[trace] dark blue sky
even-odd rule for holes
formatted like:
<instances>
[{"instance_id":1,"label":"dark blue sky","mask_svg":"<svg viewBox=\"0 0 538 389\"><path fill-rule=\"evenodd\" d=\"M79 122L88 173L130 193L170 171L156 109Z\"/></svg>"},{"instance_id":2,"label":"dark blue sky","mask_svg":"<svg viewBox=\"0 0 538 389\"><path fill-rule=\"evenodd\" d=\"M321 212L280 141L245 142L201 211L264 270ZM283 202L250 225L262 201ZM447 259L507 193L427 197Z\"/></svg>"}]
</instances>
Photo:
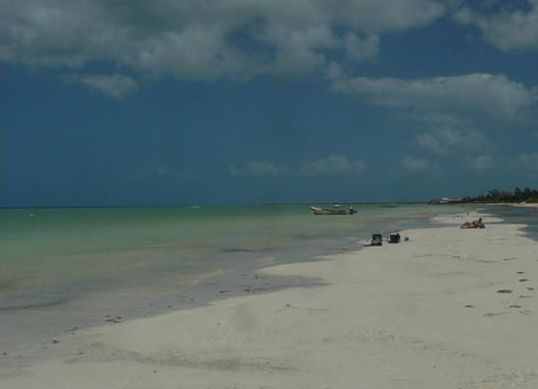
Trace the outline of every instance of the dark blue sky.
<instances>
[{"instance_id":1,"label":"dark blue sky","mask_svg":"<svg viewBox=\"0 0 538 389\"><path fill-rule=\"evenodd\" d=\"M516 2L509 9L494 0L489 7L470 8L462 1L298 1L284 8L280 1L251 3L216 1L213 7L191 2L144 1L121 3L58 0L17 2L5 0L1 3L2 115L2 206L144 205L321 201L377 201L424 200L432 197L477 194L488 189L538 185L538 26L532 22L538 15L538 1Z\"/></svg>"}]
</instances>

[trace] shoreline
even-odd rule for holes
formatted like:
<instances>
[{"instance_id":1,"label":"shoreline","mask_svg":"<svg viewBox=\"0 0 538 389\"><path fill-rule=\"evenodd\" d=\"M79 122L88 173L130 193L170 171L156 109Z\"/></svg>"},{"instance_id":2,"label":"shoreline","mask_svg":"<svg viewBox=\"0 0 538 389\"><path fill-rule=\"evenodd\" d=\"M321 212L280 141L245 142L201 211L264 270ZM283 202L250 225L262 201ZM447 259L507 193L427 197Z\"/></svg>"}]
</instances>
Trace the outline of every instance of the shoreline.
<instances>
[{"instance_id":1,"label":"shoreline","mask_svg":"<svg viewBox=\"0 0 538 389\"><path fill-rule=\"evenodd\" d=\"M520 203L518 204L511 204L510 206L514 207L527 208L538 208L538 203Z\"/></svg>"},{"instance_id":2,"label":"shoreline","mask_svg":"<svg viewBox=\"0 0 538 389\"><path fill-rule=\"evenodd\" d=\"M320 261L326 257L362 249L361 240L370 236L364 231L359 231L355 239L350 236L324 238L325 242L306 240L299 242L305 246L293 251L282 249L272 252L252 254L251 259L232 267L202 274L193 286L182 287L171 293L148 296L142 294L140 303L135 305L120 305L116 308L108 308L91 315L86 314L80 315L76 314L76 310L94 306L99 303L91 294L74 297L60 304L56 304L32 307L27 311L15 309L3 311L3 333L6 334L0 342L0 352L6 352L11 355L26 354L28 350L48 343L65 333L77 332L85 329L164 314L177 310L187 310L207 306L217 301L234 297L271 292L292 287L306 287L317 284L319 280L296 277L275 277L266 276L260 277L257 273L268 267L289 263L304 263ZM422 214L400 219L378 221L371 227L376 231L387 232L396 226L411 225L421 229L431 225L430 218ZM32 322L37 324L33 311L50 311L41 319L39 324L32 327ZM244 256L250 253L237 252ZM14 310L16 316L9 316ZM19 323L29 323L21 327Z\"/></svg>"},{"instance_id":3,"label":"shoreline","mask_svg":"<svg viewBox=\"0 0 538 389\"><path fill-rule=\"evenodd\" d=\"M538 381L538 372L533 365L538 353L532 345L538 340L534 330L538 309L534 288L538 279L538 264L535 259L536 243L522 235L523 225L496 224L490 215L485 218L487 228L483 230L461 230L457 227L462 218L452 215L434 219L450 226L405 230L411 241L328 256L327 260L278 265L259 271L263 276L320 280L319 284L303 287L292 286L281 290L217 300L200 307L84 330L58 338L60 343L43 345L43 350L52 357L23 366L10 363L3 370L5 388L31 388L38 382L45 388L140 387L176 388L179 382L188 387L250 388L264 386L268 388L378 387L451 388L457 387L474 388L496 385L529 388Z\"/></svg>"}]
</instances>

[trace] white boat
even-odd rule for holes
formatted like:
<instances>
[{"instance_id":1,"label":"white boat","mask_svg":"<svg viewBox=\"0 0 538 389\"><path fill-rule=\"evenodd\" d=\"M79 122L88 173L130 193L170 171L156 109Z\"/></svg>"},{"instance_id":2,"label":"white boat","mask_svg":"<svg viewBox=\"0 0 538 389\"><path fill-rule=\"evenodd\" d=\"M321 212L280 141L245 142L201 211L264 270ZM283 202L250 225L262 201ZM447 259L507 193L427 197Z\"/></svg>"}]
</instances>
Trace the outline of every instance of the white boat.
<instances>
[{"instance_id":1,"label":"white boat","mask_svg":"<svg viewBox=\"0 0 538 389\"><path fill-rule=\"evenodd\" d=\"M346 208L337 207L327 208L325 208L315 207L311 206L310 208L312 212L316 215L352 215L356 213L358 212L352 207Z\"/></svg>"},{"instance_id":2,"label":"white boat","mask_svg":"<svg viewBox=\"0 0 538 389\"><path fill-rule=\"evenodd\" d=\"M438 200L438 204L457 204L462 202L462 199L455 199L444 197L442 197L442 198Z\"/></svg>"}]
</instances>

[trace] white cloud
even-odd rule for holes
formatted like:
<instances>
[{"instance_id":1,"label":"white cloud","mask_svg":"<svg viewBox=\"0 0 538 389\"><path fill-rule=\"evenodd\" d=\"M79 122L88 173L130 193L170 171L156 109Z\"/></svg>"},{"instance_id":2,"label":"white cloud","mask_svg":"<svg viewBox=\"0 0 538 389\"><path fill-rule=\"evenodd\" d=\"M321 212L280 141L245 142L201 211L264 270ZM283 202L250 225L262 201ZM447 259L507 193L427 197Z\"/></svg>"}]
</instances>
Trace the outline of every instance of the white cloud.
<instances>
[{"instance_id":1,"label":"white cloud","mask_svg":"<svg viewBox=\"0 0 538 389\"><path fill-rule=\"evenodd\" d=\"M430 162L424 158L420 158L409 156L402 156L402 167L406 170L412 172L423 172L429 170L431 166Z\"/></svg>"},{"instance_id":2,"label":"white cloud","mask_svg":"<svg viewBox=\"0 0 538 389\"><path fill-rule=\"evenodd\" d=\"M108 62L131 69L144 75L158 76L165 74L184 80L209 82L220 79L245 79L262 74L281 76L302 76L312 72L325 71L328 65L327 54L336 50L347 51L348 58L354 61L372 57L376 51L380 35L427 25L443 15L446 8L435 0L339 0L263 0L255 1L233 0L195 1L185 0L123 1L95 0L3 0L0 28L0 58L4 61L29 67L65 67L81 69L89 63ZM347 33L335 33L339 28Z\"/></svg>"},{"instance_id":3,"label":"white cloud","mask_svg":"<svg viewBox=\"0 0 538 389\"><path fill-rule=\"evenodd\" d=\"M445 10L445 6L439 2L434 1L412 0L363 0L359 1L353 0L346 0L340 1L328 0L319 2L324 4L325 12L331 13L337 15L347 24L365 32L392 32L414 27L427 25L444 14Z\"/></svg>"},{"instance_id":4,"label":"white cloud","mask_svg":"<svg viewBox=\"0 0 538 389\"><path fill-rule=\"evenodd\" d=\"M422 148L434 154L441 155L446 155L459 152L464 153L479 150L490 150L494 149L493 144L480 132L476 130L458 130L449 127L445 127L427 132L420 133L415 136L415 143Z\"/></svg>"},{"instance_id":5,"label":"white cloud","mask_svg":"<svg viewBox=\"0 0 538 389\"><path fill-rule=\"evenodd\" d=\"M116 74L109 75L87 74L71 74L63 77L64 81L68 83L74 83L83 85L88 88L96 90L104 94L119 100L123 99L127 95L136 92L139 88L138 83L131 78L124 75Z\"/></svg>"},{"instance_id":6,"label":"white cloud","mask_svg":"<svg viewBox=\"0 0 538 389\"><path fill-rule=\"evenodd\" d=\"M258 177L277 176L282 172L275 165L269 162L265 161L251 161L241 166L233 165L229 166L229 171L232 176L241 177Z\"/></svg>"},{"instance_id":7,"label":"white cloud","mask_svg":"<svg viewBox=\"0 0 538 389\"><path fill-rule=\"evenodd\" d=\"M510 80L503 75L496 75L476 73L460 76L417 79L373 78L360 77L346 80L335 80L332 85L334 90L350 94L373 104L404 112L419 120L442 123L447 121L458 122L458 118L464 118L468 120L483 121L484 119L514 121L521 120L536 102L538 97L535 89L528 88L521 84Z\"/></svg>"},{"instance_id":8,"label":"white cloud","mask_svg":"<svg viewBox=\"0 0 538 389\"><path fill-rule=\"evenodd\" d=\"M538 50L538 0L529 0L529 9L525 10L519 9L497 13L492 13L482 14L465 7L458 11L455 15L455 20L463 24L469 25L473 25L480 29L485 40L491 44L504 51L525 50Z\"/></svg>"},{"instance_id":9,"label":"white cloud","mask_svg":"<svg viewBox=\"0 0 538 389\"><path fill-rule=\"evenodd\" d=\"M377 56L379 48L379 36L375 35L370 35L363 38L365 39L361 39L355 34L351 33L347 35L345 42L346 44L346 55L348 59L352 62L360 62Z\"/></svg>"},{"instance_id":10,"label":"white cloud","mask_svg":"<svg viewBox=\"0 0 538 389\"><path fill-rule=\"evenodd\" d=\"M341 65L335 62L331 62L327 68L326 75L329 80L347 79L349 76L348 74Z\"/></svg>"},{"instance_id":11,"label":"white cloud","mask_svg":"<svg viewBox=\"0 0 538 389\"><path fill-rule=\"evenodd\" d=\"M354 174L361 174L366 168L366 163L361 160L352 160L340 155L333 155L315 160L303 162L301 171L304 175L313 176L331 175Z\"/></svg>"},{"instance_id":12,"label":"white cloud","mask_svg":"<svg viewBox=\"0 0 538 389\"><path fill-rule=\"evenodd\" d=\"M483 171L491 169L495 166L495 161L493 157L488 155L480 155L475 157L467 159L466 167L467 167L473 170L479 171Z\"/></svg>"}]
</instances>

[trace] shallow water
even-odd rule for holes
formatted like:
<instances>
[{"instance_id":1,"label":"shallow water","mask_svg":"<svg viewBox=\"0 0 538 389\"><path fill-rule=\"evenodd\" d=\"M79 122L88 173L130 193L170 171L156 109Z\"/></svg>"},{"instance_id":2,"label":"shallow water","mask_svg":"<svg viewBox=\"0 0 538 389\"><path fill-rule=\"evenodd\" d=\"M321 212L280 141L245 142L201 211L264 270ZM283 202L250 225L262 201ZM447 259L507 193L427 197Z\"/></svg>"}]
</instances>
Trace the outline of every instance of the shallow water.
<instances>
[{"instance_id":1,"label":"shallow water","mask_svg":"<svg viewBox=\"0 0 538 389\"><path fill-rule=\"evenodd\" d=\"M492 213L501 218L508 223L521 224L525 224L526 226L523 230L529 238L538 241L538 208L513 207L509 206L495 205L487 208L488 212Z\"/></svg>"},{"instance_id":2,"label":"shallow water","mask_svg":"<svg viewBox=\"0 0 538 389\"><path fill-rule=\"evenodd\" d=\"M390 205L361 204L353 206L360 212L352 216L314 216L306 205L229 206L149 208L35 209L1 209L1 244L2 266L0 281L2 321L0 327L3 348L52 336L72 326L80 327L101 323L111 316L122 315L142 306L150 307L160 301L172 301L167 296L178 297L178 291L187 290L208 277L218 274L262 267L277 263L310 260L317 256L356 248L374 232L385 232L427 224L427 218L440 212L457 212L468 208L410 204ZM157 308L148 308L148 312L157 312Z\"/></svg>"}]
</instances>

